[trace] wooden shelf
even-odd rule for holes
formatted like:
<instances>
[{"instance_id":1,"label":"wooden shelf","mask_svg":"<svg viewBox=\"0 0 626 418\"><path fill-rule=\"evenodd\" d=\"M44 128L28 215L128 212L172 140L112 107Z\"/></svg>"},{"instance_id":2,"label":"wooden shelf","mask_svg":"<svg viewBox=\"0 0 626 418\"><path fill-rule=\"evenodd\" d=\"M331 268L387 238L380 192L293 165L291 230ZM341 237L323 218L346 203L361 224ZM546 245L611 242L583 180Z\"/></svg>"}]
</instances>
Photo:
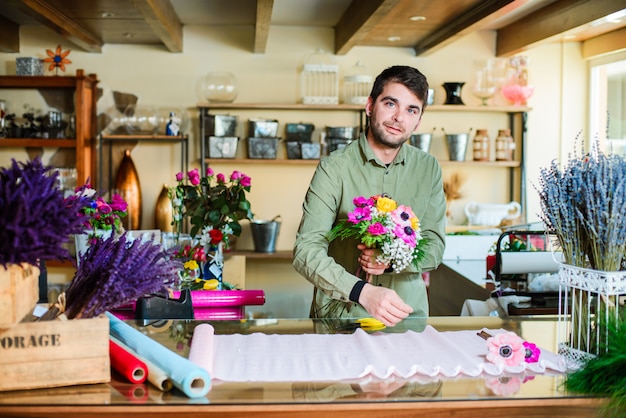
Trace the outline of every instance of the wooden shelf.
<instances>
[{"instance_id":1,"label":"wooden shelf","mask_svg":"<svg viewBox=\"0 0 626 418\"><path fill-rule=\"evenodd\" d=\"M236 250L226 252L225 255L227 257L230 255L241 255L251 259L288 260L293 260L293 252L286 250L281 251L277 251L273 253L264 253L252 251Z\"/></svg>"},{"instance_id":2,"label":"wooden shelf","mask_svg":"<svg viewBox=\"0 0 626 418\"><path fill-rule=\"evenodd\" d=\"M316 105L273 103L215 103L201 102L197 104L197 108L207 109L260 110L268 109L275 110L281 110L312 111L316 110L325 111L334 110L357 111L364 111L364 105L343 104L333 105ZM474 112L493 112L498 113L529 112L531 108L523 106L491 106L469 105L432 105L426 107L426 112L431 111Z\"/></svg>"},{"instance_id":3,"label":"wooden shelf","mask_svg":"<svg viewBox=\"0 0 626 418\"><path fill-rule=\"evenodd\" d=\"M0 138L0 147L34 147L67 148L76 148L76 139L53 139L31 138Z\"/></svg>"},{"instance_id":4,"label":"wooden shelf","mask_svg":"<svg viewBox=\"0 0 626 418\"><path fill-rule=\"evenodd\" d=\"M50 260L46 261L46 267L48 268L52 267L67 268L73 268L75 267L72 261L73 260Z\"/></svg>"},{"instance_id":5,"label":"wooden shelf","mask_svg":"<svg viewBox=\"0 0 626 418\"><path fill-rule=\"evenodd\" d=\"M178 143L187 140L187 136L178 136L156 135L138 135L129 134L125 135L102 135L101 137L103 141L108 142L131 142L144 141L165 142Z\"/></svg>"},{"instance_id":6,"label":"wooden shelf","mask_svg":"<svg viewBox=\"0 0 626 418\"><path fill-rule=\"evenodd\" d=\"M247 158L239 159L212 159L205 159L205 163L226 164L246 164L297 165L316 165L319 161L319 159L311 159L307 160L297 159L245 159ZM440 165L451 166L461 166L490 167L499 168L508 167L512 168L520 166L520 161L458 161L440 160Z\"/></svg>"}]
</instances>

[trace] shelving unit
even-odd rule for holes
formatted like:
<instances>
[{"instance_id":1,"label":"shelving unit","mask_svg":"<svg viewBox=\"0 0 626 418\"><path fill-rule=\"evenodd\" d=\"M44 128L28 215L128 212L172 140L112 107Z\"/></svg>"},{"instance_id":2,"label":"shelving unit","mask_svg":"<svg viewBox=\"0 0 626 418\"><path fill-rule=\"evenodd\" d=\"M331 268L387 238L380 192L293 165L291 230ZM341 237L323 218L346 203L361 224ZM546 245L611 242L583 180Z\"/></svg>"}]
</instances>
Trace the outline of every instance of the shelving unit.
<instances>
[{"instance_id":1,"label":"shelving unit","mask_svg":"<svg viewBox=\"0 0 626 418\"><path fill-rule=\"evenodd\" d=\"M189 152L188 135L177 136L157 135L107 135L103 134L99 136L99 175L101 180L99 184L99 188L105 188L103 172L105 163L104 158L104 151L105 145L108 145L108 172L106 189L110 189L113 179L114 168L113 165L113 151L114 145L122 145L125 147L133 147L140 142L146 142L154 144L173 144L180 143L181 149L181 172L187 173L189 162Z\"/></svg>"},{"instance_id":2,"label":"shelving unit","mask_svg":"<svg viewBox=\"0 0 626 418\"><path fill-rule=\"evenodd\" d=\"M75 150L75 166L77 173L77 184L83 184L89 177L94 178L96 161L94 148L96 135L96 90L98 81L95 74L85 75L83 69L76 70L76 76L0 76L0 89L60 90L73 95L74 103L74 110L76 121L76 137L69 139L13 138L0 138L0 148L16 148L20 147L29 148L65 148Z\"/></svg>"},{"instance_id":3,"label":"shelving unit","mask_svg":"<svg viewBox=\"0 0 626 418\"><path fill-rule=\"evenodd\" d=\"M462 115L467 119L473 119L480 124L486 118L492 121L496 118L502 126L510 129L516 141L515 159L511 161L474 161L470 158L463 161L451 161L437 154L443 170L466 169L470 172L477 169L494 170L494 173L504 172L508 177L508 192L510 200L518 200L525 212L526 207L525 190L526 175L525 168L525 144L527 140L526 121L530 108L517 106L479 106L457 105L430 105L425 110L425 118L435 118L432 114L439 114L436 118L445 120L454 115ZM295 170L299 167L314 167L320 160L303 160L280 158L275 159L223 158L204 158L206 145L205 118L217 111L236 113L240 115L257 114L264 110L281 112L293 118L294 112L302 112L301 120L306 119L306 115L312 112L357 112L361 130L365 127L366 122L364 105L336 105L273 104L265 103L198 103L200 123L200 161L203 172L208 164L232 165L236 166L247 165L263 167L272 166L278 170L285 169ZM236 251L232 254L243 255L258 262L268 259L273 260L291 260L291 251L266 254L249 251ZM467 148L471 149L471 134ZM282 123L286 121L272 116ZM493 123L489 126L494 129ZM497 116L492 118L489 114Z\"/></svg>"}]
</instances>

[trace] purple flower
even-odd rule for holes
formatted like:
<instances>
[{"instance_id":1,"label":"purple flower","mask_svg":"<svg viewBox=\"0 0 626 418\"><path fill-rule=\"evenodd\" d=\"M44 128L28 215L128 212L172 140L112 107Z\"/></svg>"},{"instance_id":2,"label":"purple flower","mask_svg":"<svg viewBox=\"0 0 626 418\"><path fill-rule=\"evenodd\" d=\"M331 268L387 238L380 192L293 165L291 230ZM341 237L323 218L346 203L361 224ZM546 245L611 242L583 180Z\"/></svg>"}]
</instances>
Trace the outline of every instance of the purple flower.
<instances>
[{"instance_id":1,"label":"purple flower","mask_svg":"<svg viewBox=\"0 0 626 418\"><path fill-rule=\"evenodd\" d=\"M410 226L400 225L396 225L393 231L394 235L399 238L403 240L404 242L414 248L416 244L416 236L414 230Z\"/></svg>"},{"instance_id":2,"label":"purple flower","mask_svg":"<svg viewBox=\"0 0 626 418\"><path fill-rule=\"evenodd\" d=\"M200 178L199 174L198 169L193 169L186 174L188 174L188 178L190 182L193 186L198 186L196 185L200 184Z\"/></svg>"},{"instance_id":3,"label":"purple flower","mask_svg":"<svg viewBox=\"0 0 626 418\"><path fill-rule=\"evenodd\" d=\"M208 177L212 177L214 175L214 171L211 167L207 167L206 172L206 176Z\"/></svg>"},{"instance_id":4,"label":"purple flower","mask_svg":"<svg viewBox=\"0 0 626 418\"><path fill-rule=\"evenodd\" d=\"M220 173L218 173L216 179L219 184L224 184L226 182L224 174Z\"/></svg>"},{"instance_id":5,"label":"purple flower","mask_svg":"<svg viewBox=\"0 0 626 418\"><path fill-rule=\"evenodd\" d=\"M369 225L367 231L372 235L376 236L386 234L387 230L380 222L376 222L373 224Z\"/></svg>"},{"instance_id":6,"label":"purple flower","mask_svg":"<svg viewBox=\"0 0 626 418\"><path fill-rule=\"evenodd\" d=\"M369 221L371 218L371 213L370 208L366 207L358 207L353 211L349 213L348 214L348 221L352 223L356 224L362 221Z\"/></svg>"},{"instance_id":7,"label":"purple flower","mask_svg":"<svg viewBox=\"0 0 626 418\"><path fill-rule=\"evenodd\" d=\"M182 172L178 172L176 175L176 180L179 182L183 180L184 178L184 176Z\"/></svg>"}]
</instances>

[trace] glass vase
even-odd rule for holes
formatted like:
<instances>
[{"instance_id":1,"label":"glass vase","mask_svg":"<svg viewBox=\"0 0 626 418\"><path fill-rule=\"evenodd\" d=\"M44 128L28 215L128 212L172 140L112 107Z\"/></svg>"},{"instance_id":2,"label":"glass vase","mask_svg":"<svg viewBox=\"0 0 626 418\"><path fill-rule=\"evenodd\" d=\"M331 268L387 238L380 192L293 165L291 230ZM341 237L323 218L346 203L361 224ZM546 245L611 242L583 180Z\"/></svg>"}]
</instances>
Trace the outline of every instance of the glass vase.
<instances>
[{"instance_id":1,"label":"glass vase","mask_svg":"<svg viewBox=\"0 0 626 418\"><path fill-rule=\"evenodd\" d=\"M515 56L510 59L508 63L507 78L506 84L502 88L502 93L503 97L516 106L523 106L527 105L527 100L534 94L534 86L530 79L527 67L528 59L524 56Z\"/></svg>"},{"instance_id":2,"label":"glass vase","mask_svg":"<svg viewBox=\"0 0 626 418\"><path fill-rule=\"evenodd\" d=\"M206 76L201 84L201 90L199 94L201 98L210 102L219 103L228 103L233 102L236 98L238 93L238 89L236 77L231 72L211 72Z\"/></svg>"}]
</instances>

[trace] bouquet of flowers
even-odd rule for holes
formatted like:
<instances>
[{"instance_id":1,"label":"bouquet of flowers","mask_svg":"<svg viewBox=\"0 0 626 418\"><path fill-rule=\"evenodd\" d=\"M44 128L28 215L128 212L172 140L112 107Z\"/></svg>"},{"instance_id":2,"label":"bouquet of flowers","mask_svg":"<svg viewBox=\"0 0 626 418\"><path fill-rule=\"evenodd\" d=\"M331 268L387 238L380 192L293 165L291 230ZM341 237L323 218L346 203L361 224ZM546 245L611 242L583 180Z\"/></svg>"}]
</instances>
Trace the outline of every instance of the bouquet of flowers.
<instances>
[{"instance_id":1,"label":"bouquet of flowers","mask_svg":"<svg viewBox=\"0 0 626 418\"><path fill-rule=\"evenodd\" d=\"M385 195L366 198L361 196L353 199L355 209L349 213L347 219L340 220L336 226L332 228L326 238L330 241L339 238L344 239L350 237L356 238L369 247L379 249L380 253L377 257L378 262L390 265L396 273L403 270L412 263L418 268L425 255L426 239L421 236L419 220L409 206L398 205L396 201Z\"/></svg>"},{"instance_id":2,"label":"bouquet of flowers","mask_svg":"<svg viewBox=\"0 0 626 418\"><path fill-rule=\"evenodd\" d=\"M127 216L127 202L120 196L114 193L112 197L111 201L107 202L103 197L97 195L96 191L88 181L87 183L76 188L74 196L67 197L70 199L79 199L86 200L90 203L82 209L78 216L82 218L84 227L94 235L96 230L100 230L118 232L122 232L123 228L121 218Z\"/></svg>"},{"instance_id":3,"label":"bouquet of flowers","mask_svg":"<svg viewBox=\"0 0 626 418\"><path fill-rule=\"evenodd\" d=\"M233 171L228 182L222 173L217 174L209 167L206 171L205 176L201 178L197 168L189 171L186 180L183 172L176 174L177 186L169 189L169 196L173 207L175 231L181 232L184 219L189 218L191 225L190 235L196 238L199 234L200 245L206 247L223 243L226 249L229 245L229 236L239 236L242 230L239 220L254 218L245 192L250 192L252 178L238 171Z\"/></svg>"}]
</instances>

